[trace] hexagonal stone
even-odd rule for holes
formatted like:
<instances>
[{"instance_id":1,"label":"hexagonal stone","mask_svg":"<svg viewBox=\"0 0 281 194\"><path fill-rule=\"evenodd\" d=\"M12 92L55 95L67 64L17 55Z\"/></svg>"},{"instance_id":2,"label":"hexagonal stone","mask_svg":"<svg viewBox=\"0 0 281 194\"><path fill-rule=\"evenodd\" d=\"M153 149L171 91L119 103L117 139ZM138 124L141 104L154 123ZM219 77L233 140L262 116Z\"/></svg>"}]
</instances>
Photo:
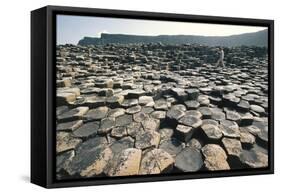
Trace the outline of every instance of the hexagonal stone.
<instances>
[{"instance_id":1,"label":"hexagonal stone","mask_svg":"<svg viewBox=\"0 0 281 194\"><path fill-rule=\"evenodd\" d=\"M165 119L166 117L166 111L155 111L151 113L151 117L157 119L162 120L160 119Z\"/></svg>"},{"instance_id":2,"label":"hexagonal stone","mask_svg":"<svg viewBox=\"0 0 281 194\"><path fill-rule=\"evenodd\" d=\"M126 126L116 126L118 127L114 127L111 132L111 136L114 137L119 138L123 137L127 135Z\"/></svg>"},{"instance_id":3,"label":"hexagonal stone","mask_svg":"<svg viewBox=\"0 0 281 194\"><path fill-rule=\"evenodd\" d=\"M96 108L101 106L105 106L106 102L106 98L104 97L94 96L90 96L92 97L85 97L85 102L83 103L91 108Z\"/></svg>"},{"instance_id":4,"label":"hexagonal stone","mask_svg":"<svg viewBox=\"0 0 281 194\"><path fill-rule=\"evenodd\" d=\"M103 106L101 107L97 107L99 108L89 110L88 113L84 116L84 120L89 121L95 121L100 120L106 117L107 114L109 109L107 108L109 107Z\"/></svg>"},{"instance_id":5,"label":"hexagonal stone","mask_svg":"<svg viewBox=\"0 0 281 194\"><path fill-rule=\"evenodd\" d=\"M180 123L184 125L189 126L193 128L197 128L201 126L202 122L202 120L196 117L192 116L185 115L185 116L180 119L179 122Z\"/></svg>"},{"instance_id":6,"label":"hexagonal stone","mask_svg":"<svg viewBox=\"0 0 281 194\"><path fill-rule=\"evenodd\" d=\"M161 128L163 129L159 129L160 137L161 137L161 141L164 140L170 139L173 135L174 133L174 129L170 128Z\"/></svg>"},{"instance_id":7,"label":"hexagonal stone","mask_svg":"<svg viewBox=\"0 0 281 194\"><path fill-rule=\"evenodd\" d=\"M68 111L69 110L68 106L57 106L56 109L56 114L57 116L63 113Z\"/></svg>"},{"instance_id":8,"label":"hexagonal stone","mask_svg":"<svg viewBox=\"0 0 281 194\"><path fill-rule=\"evenodd\" d=\"M196 100L198 98L199 94L199 90L194 88L190 88L186 90L186 91L188 95L188 99L191 100Z\"/></svg>"},{"instance_id":9,"label":"hexagonal stone","mask_svg":"<svg viewBox=\"0 0 281 194\"><path fill-rule=\"evenodd\" d=\"M139 149L143 149L150 148L152 147L157 148L160 141L160 134L157 132L149 130L150 131L146 131L137 135L136 138L135 147Z\"/></svg>"},{"instance_id":10,"label":"hexagonal stone","mask_svg":"<svg viewBox=\"0 0 281 194\"><path fill-rule=\"evenodd\" d=\"M209 124L217 126L219 126L219 125L218 121L211 119L203 119L202 121L202 125Z\"/></svg>"},{"instance_id":11,"label":"hexagonal stone","mask_svg":"<svg viewBox=\"0 0 281 194\"><path fill-rule=\"evenodd\" d=\"M174 110L179 110L184 112L185 110L186 112L186 106L182 104L178 104L174 105L170 108Z\"/></svg>"},{"instance_id":12,"label":"hexagonal stone","mask_svg":"<svg viewBox=\"0 0 281 194\"><path fill-rule=\"evenodd\" d=\"M138 105L138 99L125 99L121 105L122 105L122 107L126 108Z\"/></svg>"},{"instance_id":13,"label":"hexagonal stone","mask_svg":"<svg viewBox=\"0 0 281 194\"><path fill-rule=\"evenodd\" d=\"M244 126L249 125L251 125L253 121L253 117L254 118L252 114L248 112L246 113L241 115L240 124Z\"/></svg>"},{"instance_id":14,"label":"hexagonal stone","mask_svg":"<svg viewBox=\"0 0 281 194\"><path fill-rule=\"evenodd\" d=\"M225 114L221 111L223 110L213 108L212 110L211 108L212 113L211 118L212 119L219 121L225 120Z\"/></svg>"},{"instance_id":15,"label":"hexagonal stone","mask_svg":"<svg viewBox=\"0 0 281 194\"><path fill-rule=\"evenodd\" d=\"M58 174L59 172L67 169L69 165L75 154L74 150L69 150L71 151L63 152L63 153L56 156L56 168L57 178L60 179L61 179L59 175Z\"/></svg>"},{"instance_id":16,"label":"hexagonal stone","mask_svg":"<svg viewBox=\"0 0 281 194\"><path fill-rule=\"evenodd\" d=\"M135 142L133 138L129 137L124 137L112 143L112 145L110 147L112 150L114 154L118 154L123 150L129 148L133 148L134 146L134 142Z\"/></svg>"},{"instance_id":17,"label":"hexagonal stone","mask_svg":"<svg viewBox=\"0 0 281 194\"><path fill-rule=\"evenodd\" d=\"M185 115L184 111L177 109L173 108L167 111L167 118L171 120L175 120L177 121L182 117Z\"/></svg>"},{"instance_id":18,"label":"hexagonal stone","mask_svg":"<svg viewBox=\"0 0 281 194\"><path fill-rule=\"evenodd\" d=\"M157 100L156 102L155 100L154 108L157 110L168 110L168 105L166 101L164 100Z\"/></svg>"},{"instance_id":19,"label":"hexagonal stone","mask_svg":"<svg viewBox=\"0 0 281 194\"><path fill-rule=\"evenodd\" d=\"M202 115L199 111L195 110L188 110L190 111L186 111L185 114L187 116L193 116L199 119L203 116Z\"/></svg>"},{"instance_id":20,"label":"hexagonal stone","mask_svg":"<svg viewBox=\"0 0 281 194\"><path fill-rule=\"evenodd\" d=\"M81 119L83 115L87 113L89 109L88 107L78 107L76 108L75 108L63 113L62 114L57 116L57 119L60 121L71 121Z\"/></svg>"},{"instance_id":21,"label":"hexagonal stone","mask_svg":"<svg viewBox=\"0 0 281 194\"><path fill-rule=\"evenodd\" d=\"M124 96L120 95L116 95L114 96L108 97L106 100L107 107L108 106L112 108L116 108L120 107L124 100Z\"/></svg>"},{"instance_id":22,"label":"hexagonal stone","mask_svg":"<svg viewBox=\"0 0 281 194\"><path fill-rule=\"evenodd\" d=\"M237 98L234 94L230 93L228 94L224 94L223 97L224 105L227 106L234 106L238 104L240 102L240 98Z\"/></svg>"},{"instance_id":23,"label":"hexagonal stone","mask_svg":"<svg viewBox=\"0 0 281 194\"><path fill-rule=\"evenodd\" d=\"M240 140L243 145L253 145L255 142L255 136L245 130L246 131L243 131L239 130L241 131L240 134Z\"/></svg>"},{"instance_id":24,"label":"hexagonal stone","mask_svg":"<svg viewBox=\"0 0 281 194\"><path fill-rule=\"evenodd\" d=\"M198 149L199 151L202 147L201 143L199 142L200 141L194 138L193 138L185 145L188 147L192 147Z\"/></svg>"},{"instance_id":25,"label":"hexagonal stone","mask_svg":"<svg viewBox=\"0 0 281 194\"><path fill-rule=\"evenodd\" d=\"M170 138L172 139L169 139L162 141L160 145L159 144L159 148L164 150L169 153L172 157L174 157L184 148L182 143L175 138Z\"/></svg>"},{"instance_id":26,"label":"hexagonal stone","mask_svg":"<svg viewBox=\"0 0 281 194\"><path fill-rule=\"evenodd\" d=\"M78 144L82 142L82 140L81 139L72 137L70 133L64 132L58 132L56 135L56 152L58 153L70 150L75 148Z\"/></svg>"},{"instance_id":27,"label":"hexagonal stone","mask_svg":"<svg viewBox=\"0 0 281 194\"><path fill-rule=\"evenodd\" d=\"M210 108L208 107L199 107L198 110L202 115L202 116L204 119L208 119L211 118L212 112Z\"/></svg>"},{"instance_id":28,"label":"hexagonal stone","mask_svg":"<svg viewBox=\"0 0 281 194\"><path fill-rule=\"evenodd\" d=\"M138 106L133 106L129 108L126 109L126 113L129 114L134 114L141 111L141 106L137 105Z\"/></svg>"},{"instance_id":29,"label":"hexagonal stone","mask_svg":"<svg viewBox=\"0 0 281 194\"><path fill-rule=\"evenodd\" d=\"M141 113L142 112L148 114L152 113L154 110L154 108L150 107L142 107Z\"/></svg>"},{"instance_id":30,"label":"hexagonal stone","mask_svg":"<svg viewBox=\"0 0 281 194\"><path fill-rule=\"evenodd\" d=\"M201 106L209 106L210 102L209 97L206 95L199 95L198 98L199 99L197 99Z\"/></svg>"},{"instance_id":31,"label":"hexagonal stone","mask_svg":"<svg viewBox=\"0 0 281 194\"><path fill-rule=\"evenodd\" d=\"M220 122L221 124L220 123L220 128L224 136L234 138L239 138L240 136L239 126L238 126L236 122L227 120L224 120Z\"/></svg>"},{"instance_id":32,"label":"hexagonal stone","mask_svg":"<svg viewBox=\"0 0 281 194\"><path fill-rule=\"evenodd\" d=\"M98 130L98 134L105 134L111 131L114 126L115 128L115 118L113 117L109 117L102 119L100 124L100 128Z\"/></svg>"},{"instance_id":33,"label":"hexagonal stone","mask_svg":"<svg viewBox=\"0 0 281 194\"><path fill-rule=\"evenodd\" d=\"M110 148L106 146L102 145L100 145L100 146L88 148L89 149L80 149L76 154L69 166L68 170L67 170L70 175L75 175L77 174L83 177L90 177L99 175L103 174L109 162L111 161L112 157L112 152Z\"/></svg>"},{"instance_id":34,"label":"hexagonal stone","mask_svg":"<svg viewBox=\"0 0 281 194\"><path fill-rule=\"evenodd\" d=\"M184 101L188 99L188 95L184 90L183 88L172 88L171 91L174 96L180 101Z\"/></svg>"},{"instance_id":35,"label":"hexagonal stone","mask_svg":"<svg viewBox=\"0 0 281 194\"><path fill-rule=\"evenodd\" d=\"M61 92L59 93L57 93L56 98L56 103L59 105L65 105L73 103L76 99L76 95L73 93L63 92L65 93Z\"/></svg>"},{"instance_id":36,"label":"hexagonal stone","mask_svg":"<svg viewBox=\"0 0 281 194\"><path fill-rule=\"evenodd\" d=\"M140 163L141 159L141 155L142 151L138 149L133 148L130 148L126 149L121 151L121 152L118 156L112 163L107 174L109 176L126 176L135 175L139 174Z\"/></svg>"},{"instance_id":37,"label":"hexagonal stone","mask_svg":"<svg viewBox=\"0 0 281 194\"><path fill-rule=\"evenodd\" d=\"M109 110L108 114L106 115L109 117L117 118L116 117L126 114L125 113L125 109L121 108L117 108Z\"/></svg>"},{"instance_id":38,"label":"hexagonal stone","mask_svg":"<svg viewBox=\"0 0 281 194\"><path fill-rule=\"evenodd\" d=\"M213 144L206 144L201 150L205 158L204 163L206 168L211 171L218 170L229 170L230 168L229 164L227 162L227 156L225 152L219 145Z\"/></svg>"},{"instance_id":39,"label":"hexagonal stone","mask_svg":"<svg viewBox=\"0 0 281 194\"><path fill-rule=\"evenodd\" d=\"M193 172L197 171L201 169L203 165L203 161L202 156L200 152L201 151L197 149L192 147L187 147L181 151L176 157L175 162L175 167L180 170L184 172Z\"/></svg>"},{"instance_id":40,"label":"hexagonal stone","mask_svg":"<svg viewBox=\"0 0 281 194\"><path fill-rule=\"evenodd\" d=\"M131 90L129 91L127 96L125 97L129 99L138 98L141 96L145 95L145 91L141 89L134 89L136 90Z\"/></svg>"},{"instance_id":41,"label":"hexagonal stone","mask_svg":"<svg viewBox=\"0 0 281 194\"><path fill-rule=\"evenodd\" d=\"M142 159L141 162L139 174L157 174L170 172L173 168L174 160L170 154L165 151L161 149L153 149L145 154Z\"/></svg>"},{"instance_id":42,"label":"hexagonal stone","mask_svg":"<svg viewBox=\"0 0 281 194\"><path fill-rule=\"evenodd\" d=\"M133 122L128 125L127 126L127 131L128 135L132 136L130 137L135 137L136 135L141 133L145 131L143 129L141 123L135 122Z\"/></svg>"},{"instance_id":43,"label":"hexagonal stone","mask_svg":"<svg viewBox=\"0 0 281 194\"><path fill-rule=\"evenodd\" d=\"M158 130L160 125L160 121L157 119L152 118L148 118L146 119L142 121L141 120L142 127L143 125L144 130L150 130L154 131Z\"/></svg>"},{"instance_id":44,"label":"hexagonal stone","mask_svg":"<svg viewBox=\"0 0 281 194\"><path fill-rule=\"evenodd\" d=\"M241 100L237 106L238 108L242 110L247 111L250 109L250 105L248 101L242 100Z\"/></svg>"},{"instance_id":45,"label":"hexagonal stone","mask_svg":"<svg viewBox=\"0 0 281 194\"><path fill-rule=\"evenodd\" d=\"M76 137L85 138L89 138L95 136L97 134L100 124L97 120L96 122L91 122L83 124L82 126L73 132L73 135Z\"/></svg>"},{"instance_id":46,"label":"hexagonal stone","mask_svg":"<svg viewBox=\"0 0 281 194\"><path fill-rule=\"evenodd\" d=\"M222 142L226 150L228 155L233 156L239 157L239 156L242 151L242 146L240 141L236 139L228 138L224 138L223 137Z\"/></svg>"},{"instance_id":47,"label":"hexagonal stone","mask_svg":"<svg viewBox=\"0 0 281 194\"><path fill-rule=\"evenodd\" d=\"M129 124L133 121L132 116L132 115L125 114L123 115L122 115L116 118L116 126L125 126Z\"/></svg>"},{"instance_id":48,"label":"hexagonal stone","mask_svg":"<svg viewBox=\"0 0 281 194\"><path fill-rule=\"evenodd\" d=\"M252 149L250 150L243 150L241 154L240 155L240 160L242 163L247 165L252 168L259 168L268 167L268 155L259 151Z\"/></svg>"},{"instance_id":49,"label":"hexagonal stone","mask_svg":"<svg viewBox=\"0 0 281 194\"><path fill-rule=\"evenodd\" d=\"M150 96L142 96L140 97L139 98L139 104L142 106L153 106L154 105L154 101L152 97Z\"/></svg>"},{"instance_id":50,"label":"hexagonal stone","mask_svg":"<svg viewBox=\"0 0 281 194\"><path fill-rule=\"evenodd\" d=\"M218 126L210 124L205 124L201 125L201 128L205 134L209 139L216 140L221 138L223 134L222 133L222 132Z\"/></svg>"},{"instance_id":51,"label":"hexagonal stone","mask_svg":"<svg viewBox=\"0 0 281 194\"><path fill-rule=\"evenodd\" d=\"M188 110L189 109L197 109L200 105L201 104L197 101L193 100L188 100L190 101L186 101L184 102Z\"/></svg>"},{"instance_id":52,"label":"hexagonal stone","mask_svg":"<svg viewBox=\"0 0 281 194\"><path fill-rule=\"evenodd\" d=\"M175 136L180 140L184 142L188 142L191 138L194 132L194 128L193 128L189 126L178 124L180 125L177 125L175 132Z\"/></svg>"},{"instance_id":53,"label":"hexagonal stone","mask_svg":"<svg viewBox=\"0 0 281 194\"><path fill-rule=\"evenodd\" d=\"M149 118L148 114L147 114L143 112L139 112L133 115L133 117L134 121L139 122L141 122Z\"/></svg>"},{"instance_id":54,"label":"hexagonal stone","mask_svg":"<svg viewBox=\"0 0 281 194\"><path fill-rule=\"evenodd\" d=\"M78 120L76 121L72 121L64 123L61 123L57 125L57 128L56 126L57 131L73 131L80 127L83 123L83 121L82 120Z\"/></svg>"},{"instance_id":55,"label":"hexagonal stone","mask_svg":"<svg viewBox=\"0 0 281 194\"><path fill-rule=\"evenodd\" d=\"M232 111L226 111L226 118L229 120L238 122L238 120L239 122L241 118L240 114L236 113L238 112Z\"/></svg>"},{"instance_id":56,"label":"hexagonal stone","mask_svg":"<svg viewBox=\"0 0 281 194\"><path fill-rule=\"evenodd\" d=\"M265 109L263 107L256 105L250 105L250 109L255 112L261 114L265 113Z\"/></svg>"}]
</instances>

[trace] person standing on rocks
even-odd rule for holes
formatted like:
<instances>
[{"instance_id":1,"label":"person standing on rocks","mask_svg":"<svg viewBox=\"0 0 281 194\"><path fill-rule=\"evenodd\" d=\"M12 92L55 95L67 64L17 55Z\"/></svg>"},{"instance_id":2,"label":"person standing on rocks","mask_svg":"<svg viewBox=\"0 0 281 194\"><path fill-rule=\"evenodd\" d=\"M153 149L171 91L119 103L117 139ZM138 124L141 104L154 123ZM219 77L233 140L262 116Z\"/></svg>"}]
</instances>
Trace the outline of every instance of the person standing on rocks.
<instances>
[{"instance_id":1,"label":"person standing on rocks","mask_svg":"<svg viewBox=\"0 0 281 194\"><path fill-rule=\"evenodd\" d=\"M224 52L222 47L220 47L219 50L219 58L217 62L217 66L220 66L225 67L223 60L224 60Z\"/></svg>"}]
</instances>

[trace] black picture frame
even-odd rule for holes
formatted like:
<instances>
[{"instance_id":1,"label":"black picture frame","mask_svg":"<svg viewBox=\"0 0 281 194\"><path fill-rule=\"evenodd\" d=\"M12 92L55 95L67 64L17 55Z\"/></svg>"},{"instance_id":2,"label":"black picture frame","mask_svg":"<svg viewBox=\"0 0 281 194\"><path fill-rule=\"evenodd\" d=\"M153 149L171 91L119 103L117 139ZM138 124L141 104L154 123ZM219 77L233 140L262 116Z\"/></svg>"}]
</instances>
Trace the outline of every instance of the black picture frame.
<instances>
[{"instance_id":1,"label":"black picture frame","mask_svg":"<svg viewBox=\"0 0 281 194\"><path fill-rule=\"evenodd\" d=\"M113 184L143 182L176 180L202 178L222 177L248 175L269 174L274 173L274 72L274 20L269 20L206 16L178 14L115 10L84 8L53 6L47 6L31 12L31 182L38 185L48 188L83 186L92 185ZM59 181L55 179L55 142L56 138L55 134L56 118L55 103L56 105L56 86L55 67L56 45L56 15L58 14L89 16L97 16L119 18L125 18L155 20L193 22L216 24L231 24L253 26L261 26L268 27L268 32L269 80L269 98L268 115L269 121L268 164L268 168L208 172L177 174L153 175L106 178L99 178L75 180L69 180Z\"/></svg>"}]
</instances>

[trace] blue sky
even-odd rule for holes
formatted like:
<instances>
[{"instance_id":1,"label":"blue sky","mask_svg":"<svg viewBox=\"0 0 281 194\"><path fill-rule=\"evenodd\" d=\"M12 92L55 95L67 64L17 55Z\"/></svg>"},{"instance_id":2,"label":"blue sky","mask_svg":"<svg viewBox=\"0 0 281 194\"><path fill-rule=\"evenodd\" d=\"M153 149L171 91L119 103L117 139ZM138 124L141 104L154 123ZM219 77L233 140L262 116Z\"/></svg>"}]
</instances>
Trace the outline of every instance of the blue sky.
<instances>
[{"instance_id":1,"label":"blue sky","mask_svg":"<svg viewBox=\"0 0 281 194\"><path fill-rule=\"evenodd\" d=\"M219 36L225 36L244 33L260 31L266 29L263 27L224 25L196 23L179 22L159 21L141 20L131 19L109 18L100 17L84 16L57 15L57 44L64 44L68 43L77 44L79 40L85 36L96 37L100 37L100 33L124 34L147 35L177 35L181 34L186 35Z\"/></svg>"}]
</instances>

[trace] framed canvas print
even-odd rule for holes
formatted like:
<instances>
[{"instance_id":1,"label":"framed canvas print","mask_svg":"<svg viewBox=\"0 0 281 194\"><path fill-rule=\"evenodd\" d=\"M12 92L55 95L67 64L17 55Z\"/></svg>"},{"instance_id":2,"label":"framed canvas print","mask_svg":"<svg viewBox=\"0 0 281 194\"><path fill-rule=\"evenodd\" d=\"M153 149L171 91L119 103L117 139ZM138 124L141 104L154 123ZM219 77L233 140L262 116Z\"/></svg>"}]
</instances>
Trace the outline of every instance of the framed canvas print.
<instances>
[{"instance_id":1,"label":"framed canvas print","mask_svg":"<svg viewBox=\"0 0 281 194\"><path fill-rule=\"evenodd\" d=\"M272 20L251 19L128 11L48 6L31 12L31 159L31 182L48 188L61 187L171 180L265 174L273 174L273 74L274 24Z\"/></svg>"}]
</instances>

